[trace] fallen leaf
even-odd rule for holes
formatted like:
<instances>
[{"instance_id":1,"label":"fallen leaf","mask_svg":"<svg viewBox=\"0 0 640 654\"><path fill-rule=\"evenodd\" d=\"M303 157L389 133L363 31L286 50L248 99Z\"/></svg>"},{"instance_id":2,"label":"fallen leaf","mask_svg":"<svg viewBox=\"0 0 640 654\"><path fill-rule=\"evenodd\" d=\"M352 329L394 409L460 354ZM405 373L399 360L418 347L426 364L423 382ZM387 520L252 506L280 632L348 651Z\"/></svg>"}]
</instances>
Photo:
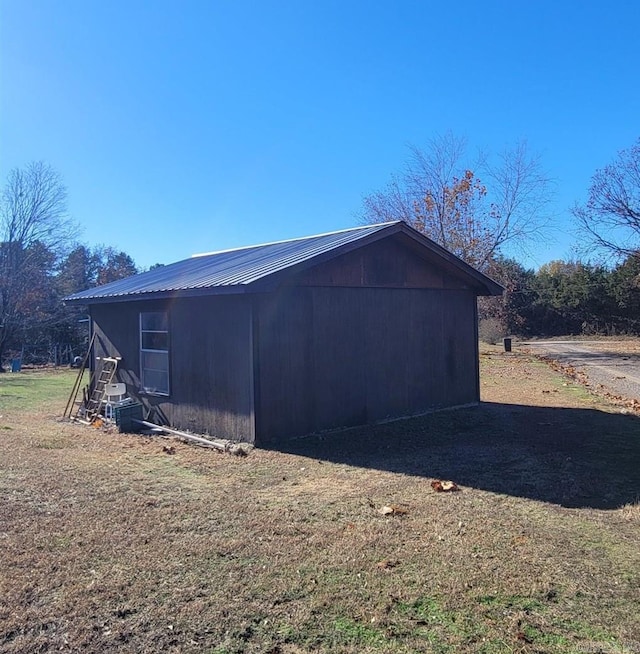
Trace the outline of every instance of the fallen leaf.
<instances>
[{"instance_id":1,"label":"fallen leaf","mask_svg":"<svg viewBox=\"0 0 640 654\"><path fill-rule=\"evenodd\" d=\"M451 481L435 480L431 482L431 487L437 492L452 492L459 491L460 489L455 482Z\"/></svg>"},{"instance_id":2,"label":"fallen leaf","mask_svg":"<svg viewBox=\"0 0 640 654\"><path fill-rule=\"evenodd\" d=\"M380 514L385 515L404 515L408 513L407 509L397 505L388 506L384 505L378 510Z\"/></svg>"},{"instance_id":3,"label":"fallen leaf","mask_svg":"<svg viewBox=\"0 0 640 654\"><path fill-rule=\"evenodd\" d=\"M241 445L233 445L229 448L229 452L233 455L240 457L244 457L248 456L249 453L245 447Z\"/></svg>"}]
</instances>

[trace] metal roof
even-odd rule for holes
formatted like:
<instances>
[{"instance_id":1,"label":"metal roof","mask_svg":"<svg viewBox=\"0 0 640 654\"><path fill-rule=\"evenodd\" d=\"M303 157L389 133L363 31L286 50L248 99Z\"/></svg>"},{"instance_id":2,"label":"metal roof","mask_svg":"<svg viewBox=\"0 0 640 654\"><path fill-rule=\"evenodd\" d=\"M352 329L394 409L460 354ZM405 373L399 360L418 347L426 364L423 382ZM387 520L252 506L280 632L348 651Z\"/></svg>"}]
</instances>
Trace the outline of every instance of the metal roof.
<instances>
[{"instance_id":1,"label":"metal roof","mask_svg":"<svg viewBox=\"0 0 640 654\"><path fill-rule=\"evenodd\" d=\"M490 294L495 294L498 285L401 221L395 221L295 239L199 255L101 286L70 295L63 300L72 304L91 304L99 302L112 302L179 295L195 295L254 290L261 281L293 268L303 268L308 261L313 265L390 234L402 231L423 242L428 248L454 264L462 272L475 278L476 283L491 290L491 283L495 287Z\"/></svg>"}]
</instances>

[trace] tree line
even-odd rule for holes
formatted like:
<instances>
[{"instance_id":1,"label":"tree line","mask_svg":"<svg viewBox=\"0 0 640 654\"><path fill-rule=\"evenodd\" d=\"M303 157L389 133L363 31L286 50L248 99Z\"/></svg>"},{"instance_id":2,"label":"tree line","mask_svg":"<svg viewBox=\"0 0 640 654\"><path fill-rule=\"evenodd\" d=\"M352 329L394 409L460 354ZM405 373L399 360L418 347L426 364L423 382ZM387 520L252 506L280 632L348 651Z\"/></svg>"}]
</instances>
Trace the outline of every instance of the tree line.
<instances>
[{"instance_id":1,"label":"tree line","mask_svg":"<svg viewBox=\"0 0 640 654\"><path fill-rule=\"evenodd\" d=\"M553 224L552 205L555 184L524 141L496 154L481 152L471 160L465 140L450 133L430 141L425 148L411 147L406 165L384 188L365 197L359 217L364 224L401 219L504 285L506 293L500 298L479 298L481 330L488 339L509 335L532 336L589 333L640 334L640 139L593 175L584 204L577 203L571 210L586 260L556 261L543 265L537 272L504 255L505 247L526 249L531 243L539 243ZM79 231L67 213L67 190L59 174L48 164L36 162L10 172L0 199L0 364L26 348L44 353L63 346L67 355L81 353L87 342L88 326L82 309L64 307L61 300L67 295L138 273L138 268L128 254L109 247L80 244L75 236Z\"/></svg>"},{"instance_id":2,"label":"tree line","mask_svg":"<svg viewBox=\"0 0 640 654\"><path fill-rule=\"evenodd\" d=\"M82 354L87 345L88 325L82 309L64 307L62 298L73 293L134 274L139 271L132 258L124 252L105 246L89 247L74 240L78 229L67 214L67 190L59 174L50 166L40 161L10 172L0 200L0 363L25 353L37 361L56 360L58 352L64 352L67 358Z\"/></svg>"},{"instance_id":3,"label":"tree line","mask_svg":"<svg viewBox=\"0 0 640 654\"><path fill-rule=\"evenodd\" d=\"M488 273L502 283L506 291L501 298L479 298L480 337L484 340L496 342L503 337L513 335L522 337L572 335L607 335L640 334L640 255L632 253L615 265L592 264L579 261L553 261L544 265L537 271L525 268L513 259L496 259Z\"/></svg>"}]
</instances>

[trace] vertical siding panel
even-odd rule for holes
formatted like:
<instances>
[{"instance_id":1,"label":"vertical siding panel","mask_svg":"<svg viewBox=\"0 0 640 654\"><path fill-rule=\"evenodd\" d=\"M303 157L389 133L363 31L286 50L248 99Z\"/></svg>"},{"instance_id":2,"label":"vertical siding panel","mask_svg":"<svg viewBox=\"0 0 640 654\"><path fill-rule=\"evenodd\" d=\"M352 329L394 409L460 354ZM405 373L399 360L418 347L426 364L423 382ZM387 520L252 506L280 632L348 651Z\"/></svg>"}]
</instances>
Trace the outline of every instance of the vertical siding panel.
<instances>
[{"instance_id":1,"label":"vertical siding panel","mask_svg":"<svg viewBox=\"0 0 640 654\"><path fill-rule=\"evenodd\" d=\"M447 337L444 316L444 305L446 301L441 291L431 291L426 294L430 301L431 309L429 313L429 326L430 340L428 345L432 356L432 364L430 368L430 379L431 399L428 407L438 408L447 405L448 391L448 380L446 376L446 349L445 344Z\"/></svg>"},{"instance_id":2,"label":"vertical siding panel","mask_svg":"<svg viewBox=\"0 0 640 654\"><path fill-rule=\"evenodd\" d=\"M257 419L258 431L257 438L266 441L276 440L314 431L315 397L313 385L314 373L312 353L313 333L313 308L309 289L285 289L260 299L257 305L259 314L258 318L259 396L256 403L259 412Z\"/></svg>"},{"instance_id":3,"label":"vertical siding panel","mask_svg":"<svg viewBox=\"0 0 640 654\"><path fill-rule=\"evenodd\" d=\"M445 367L443 379L446 380L446 396L448 405L453 406L477 401L477 362L475 358L476 347L475 338L475 298L470 293L463 291L449 291L446 296L447 300L444 313L444 329Z\"/></svg>"},{"instance_id":4,"label":"vertical siding panel","mask_svg":"<svg viewBox=\"0 0 640 654\"><path fill-rule=\"evenodd\" d=\"M440 352L440 348L434 348L434 343L439 342L434 339L435 331L432 324L433 308L433 303L428 294L424 293L411 293L408 299L409 304L407 340L407 350L410 356L407 365L407 404L409 411L413 413L417 412L433 403L438 386L435 382L436 376L433 368L438 365L436 359Z\"/></svg>"},{"instance_id":5,"label":"vertical siding panel","mask_svg":"<svg viewBox=\"0 0 640 654\"><path fill-rule=\"evenodd\" d=\"M408 335L408 355L409 412L414 413L448 405L448 392L449 382L446 376L446 357L447 349L443 346L447 337L444 313L446 302L446 294L440 290L421 290L411 292L409 320L410 328Z\"/></svg>"},{"instance_id":6,"label":"vertical siding panel","mask_svg":"<svg viewBox=\"0 0 640 654\"><path fill-rule=\"evenodd\" d=\"M385 289L365 289L364 294L367 307L365 323L362 328L367 347L366 365L367 407L368 423L400 415L406 415L408 408L408 377L407 373L409 354L408 348L409 342L408 335L411 328L409 323L410 315L406 301L410 298L410 291Z\"/></svg>"},{"instance_id":7,"label":"vertical siding panel","mask_svg":"<svg viewBox=\"0 0 640 654\"><path fill-rule=\"evenodd\" d=\"M313 302L313 335L314 379L308 390L315 395L314 429L319 430L363 424L367 422L366 393L366 321L363 312L365 305L363 293L347 289L314 288L312 292Z\"/></svg>"},{"instance_id":8,"label":"vertical siding panel","mask_svg":"<svg viewBox=\"0 0 640 654\"><path fill-rule=\"evenodd\" d=\"M172 394L171 399L173 424L177 427L210 434L217 437L246 441L253 441L253 427L251 312L249 297L241 296L214 296L202 298L189 298L173 301L170 310L172 357Z\"/></svg>"}]
</instances>

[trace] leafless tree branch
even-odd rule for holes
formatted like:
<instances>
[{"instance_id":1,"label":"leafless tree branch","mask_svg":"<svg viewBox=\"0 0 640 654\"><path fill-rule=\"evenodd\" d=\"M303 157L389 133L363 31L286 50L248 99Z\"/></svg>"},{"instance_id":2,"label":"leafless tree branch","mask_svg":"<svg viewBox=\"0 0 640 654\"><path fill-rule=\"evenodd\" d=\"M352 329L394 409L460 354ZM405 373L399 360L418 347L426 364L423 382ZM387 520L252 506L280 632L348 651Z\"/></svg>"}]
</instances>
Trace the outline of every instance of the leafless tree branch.
<instances>
[{"instance_id":1,"label":"leafless tree branch","mask_svg":"<svg viewBox=\"0 0 640 654\"><path fill-rule=\"evenodd\" d=\"M583 238L583 248L594 248L614 258L620 259L636 253L640 248L640 138L631 148L621 151L613 163L597 171L592 178L586 203L573 205L572 212Z\"/></svg>"},{"instance_id":2,"label":"leafless tree branch","mask_svg":"<svg viewBox=\"0 0 640 654\"><path fill-rule=\"evenodd\" d=\"M525 141L498 155L495 165L485 155L473 166L465 165L467 145L466 140L449 133L430 140L425 150L411 145L409 159L402 174L394 178L387 188L364 198L361 220L368 223L393 220L403 220L478 268L485 268L507 243L522 245L540 238L549 223L548 207L553 193L553 182L544 171L539 157L530 153Z\"/></svg>"}]
</instances>

